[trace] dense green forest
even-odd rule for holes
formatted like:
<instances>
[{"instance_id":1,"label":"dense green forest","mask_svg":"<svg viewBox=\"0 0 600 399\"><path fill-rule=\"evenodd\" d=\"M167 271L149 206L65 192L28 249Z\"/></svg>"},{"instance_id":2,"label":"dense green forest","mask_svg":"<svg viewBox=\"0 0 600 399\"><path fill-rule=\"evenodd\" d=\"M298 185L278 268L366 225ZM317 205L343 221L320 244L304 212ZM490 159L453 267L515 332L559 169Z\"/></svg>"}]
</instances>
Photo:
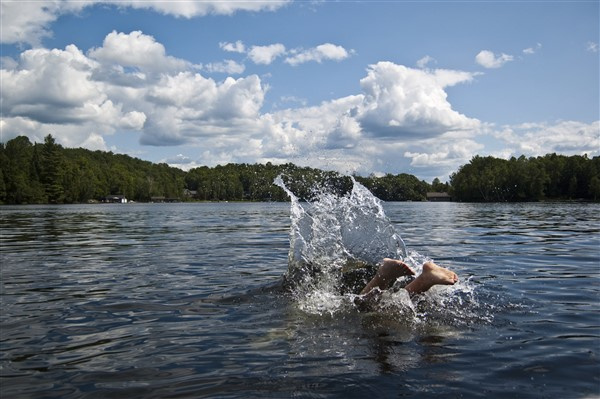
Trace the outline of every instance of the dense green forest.
<instances>
[{"instance_id":1,"label":"dense green forest","mask_svg":"<svg viewBox=\"0 0 600 399\"><path fill-rule=\"evenodd\" d=\"M223 166L194 168L187 172L162 164L156 164L120 154L82 149L62 148L50 134L43 143L32 144L27 137L21 136L0 145L0 202L7 204L68 203L82 203L99 200L110 195L122 195L131 200L141 202L170 199L184 201L200 200L209 201L287 201L288 197L283 190L273 184L276 177L282 174L287 185L303 199L309 200L315 193L314 187L327 187L342 193L352 188L351 178L334 173L311 168L303 168L290 164L278 165L268 164L230 164ZM423 200L430 185L413 176L403 174L398 176L389 175L378 178L357 178L383 200Z\"/></svg>"},{"instance_id":2,"label":"dense green forest","mask_svg":"<svg viewBox=\"0 0 600 399\"><path fill-rule=\"evenodd\" d=\"M350 177L333 172L287 164L230 164L223 166L194 168L186 172L163 163L157 164L120 154L61 147L50 134L43 143L32 144L27 137L21 136L0 144L0 203L12 204L67 203L82 203L99 200L110 195L123 195L130 200L141 202L169 199L183 201L284 201L288 199L283 190L272 183L281 174L288 186L303 199L310 200L315 193L315 188L326 188L343 194L353 186ZM409 174L362 177L353 177L384 201L424 200L428 191L449 192L457 201L534 201L546 199L579 199L600 200L600 157L566 156L551 154L543 157L531 158L520 157L508 160L477 156L452 175L449 183L443 183L436 179L430 184Z\"/></svg>"},{"instance_id":3,"label":"dense green forest","mask_svg":"<svg viewBox=\"0 0 600 399\"><path fill-rule=\"evenodd\" d=\"M475 156L468 164L464 165L450 177L451 191L456 200L476 202L507 201L537 201L547 199L576 200L600 200L600 157L595 157L591 159L586 156L566 156L554 154L549 154L542 157L527 158L523 156L507 160L490 157Z\"/></svg>"}]
</instances>

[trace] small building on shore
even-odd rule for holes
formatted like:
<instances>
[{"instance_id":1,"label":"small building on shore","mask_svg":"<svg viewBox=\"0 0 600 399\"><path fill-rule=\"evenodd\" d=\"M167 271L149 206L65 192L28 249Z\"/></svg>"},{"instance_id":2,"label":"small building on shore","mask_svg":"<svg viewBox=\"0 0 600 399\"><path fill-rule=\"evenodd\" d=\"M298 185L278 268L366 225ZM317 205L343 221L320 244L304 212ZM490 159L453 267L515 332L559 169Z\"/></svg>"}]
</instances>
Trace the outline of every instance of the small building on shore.
<instances>
[{"instance_id":1,"label":"small building on shore","mask_svg":"<svg viewBox=\"0 0 600 399\"><path fill-rule=\"evenodd\" d=\"M448 202L452 201L452 197L449 193L445 192L427 192L426 195L427 201L436 202Z\"/></svg>"},{"instance_id":2,"label":"small building on shore","mask_svg":"<svg viewBox=\"0 0 600 399\"><path fill-rule=\"evenodd\" d=\"M187 198L192 198L192 199L197 197L197 190L194 190L184 189L183 192L184 197Z\"/></svg>"}]
</instances>

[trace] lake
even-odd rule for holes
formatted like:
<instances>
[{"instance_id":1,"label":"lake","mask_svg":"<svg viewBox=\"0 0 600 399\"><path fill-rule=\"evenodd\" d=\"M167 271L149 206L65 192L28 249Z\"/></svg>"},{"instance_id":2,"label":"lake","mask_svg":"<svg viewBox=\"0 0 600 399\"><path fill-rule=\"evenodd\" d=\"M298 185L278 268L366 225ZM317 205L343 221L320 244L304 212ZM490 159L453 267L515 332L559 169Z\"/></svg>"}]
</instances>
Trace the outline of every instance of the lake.
<instances>
[{"instance_id":1,"label":"lake","mask_svg":"<svg viewBox=\"0 0 600 399\"><path fill-rule=\"evenodd\" d=\"M600 204L576 203L477 204L404 202L383 204L385 214L410 251L453 270L460 276L460 289L434 292L410 312L395 309L359 313L341 296L316 299L316 290L302 297L282 289L282 278L288 267L291 219L289 203L210 203L43 206L1 206L1 325L0 390L2 398L246 398L255 397L358 398L369 397L444 398L492 397L497 398L591 398L600 396ZM307 306L307 297L318 302L316 307Z\"/></svg>"}]
</instances>

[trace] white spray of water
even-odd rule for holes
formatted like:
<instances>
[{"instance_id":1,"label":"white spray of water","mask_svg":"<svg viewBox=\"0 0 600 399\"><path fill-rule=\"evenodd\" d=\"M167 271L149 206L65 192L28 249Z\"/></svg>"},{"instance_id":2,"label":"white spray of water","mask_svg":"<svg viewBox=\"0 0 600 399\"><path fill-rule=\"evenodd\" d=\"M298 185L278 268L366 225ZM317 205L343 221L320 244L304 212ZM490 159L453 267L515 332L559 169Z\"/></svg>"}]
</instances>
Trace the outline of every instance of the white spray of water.
<instances>
[{"instance_id":1,"label":"white spray of water","mask_svg":"<svg viewBox=\"0 0 600 399\"><path fill-rule=\"evenodd\" d=\"M291 201L291 222L288 278L295 280L293 292L299 308L306 312L314 314L331 314L353 307L353 294L340 294L339 286L343 268L353 262L375 265L386 257L403 260L418 274L422 271L422 264L431 260L415 251L408 251L403 240L385 214L381 201L363 186L352 178L352 189L347 195L340 195L320 188L313 202L302 202L285 184L281 175L273 182L287 193ZM451 300L462 306L461 301L473 299L473 287L467 282L462 282L454 286L435 287L424 298L434 305L426 308L426 314L438 308L443 309L450 302L448 294L460 291L465 294ZM381 299L380 308L385 311L411 314L416 321L428 315L419 312L405 290L386 290Z\"/></svg>"},{"instance_id":2,"label":"white spray of water","mask_svg":"<svg viewBox=\"0 0 600 399\"><path fill-rule=\"evenodd\" d=\"M405 244L385 214L380 200L374 196L363 186L352 178L353 187L349 195L341 196L328 192L320 192L316 200L303 206L297 197L285 185L282 179L279 175L274 183L286 191L291 200L291 232L290 261L291 265L314 264L323 265L353 259L375 264L384 257L403 259L407 256Z\"/></svg>"}]
</instances>

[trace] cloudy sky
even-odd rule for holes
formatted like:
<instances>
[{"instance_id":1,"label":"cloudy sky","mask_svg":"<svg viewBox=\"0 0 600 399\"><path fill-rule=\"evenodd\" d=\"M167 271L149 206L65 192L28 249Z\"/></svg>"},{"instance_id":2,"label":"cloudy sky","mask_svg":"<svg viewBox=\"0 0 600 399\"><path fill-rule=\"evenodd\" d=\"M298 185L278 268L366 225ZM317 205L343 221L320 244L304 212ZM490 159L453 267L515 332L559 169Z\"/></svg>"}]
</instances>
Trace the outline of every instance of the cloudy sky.
<instances>
[{"instance_id":1,"label":"cloudy sky","mask_svg":"<svg viewBox=\"0 0 600 399\"><path fill-rule=\"evenodd\" d=\"M40 143L49 132L64 146L112 151L187 169L198 166L237 163L287 162L350 173L410 173L428 181L438 176L442 181L477 154L501 157L543 155L548 153L600 155L599 76L599 1L421 1L393 1L337 2L269 0L243 1L35 0L1 0L1 142L23 134Z\"/></svg>"}]
</instances>

